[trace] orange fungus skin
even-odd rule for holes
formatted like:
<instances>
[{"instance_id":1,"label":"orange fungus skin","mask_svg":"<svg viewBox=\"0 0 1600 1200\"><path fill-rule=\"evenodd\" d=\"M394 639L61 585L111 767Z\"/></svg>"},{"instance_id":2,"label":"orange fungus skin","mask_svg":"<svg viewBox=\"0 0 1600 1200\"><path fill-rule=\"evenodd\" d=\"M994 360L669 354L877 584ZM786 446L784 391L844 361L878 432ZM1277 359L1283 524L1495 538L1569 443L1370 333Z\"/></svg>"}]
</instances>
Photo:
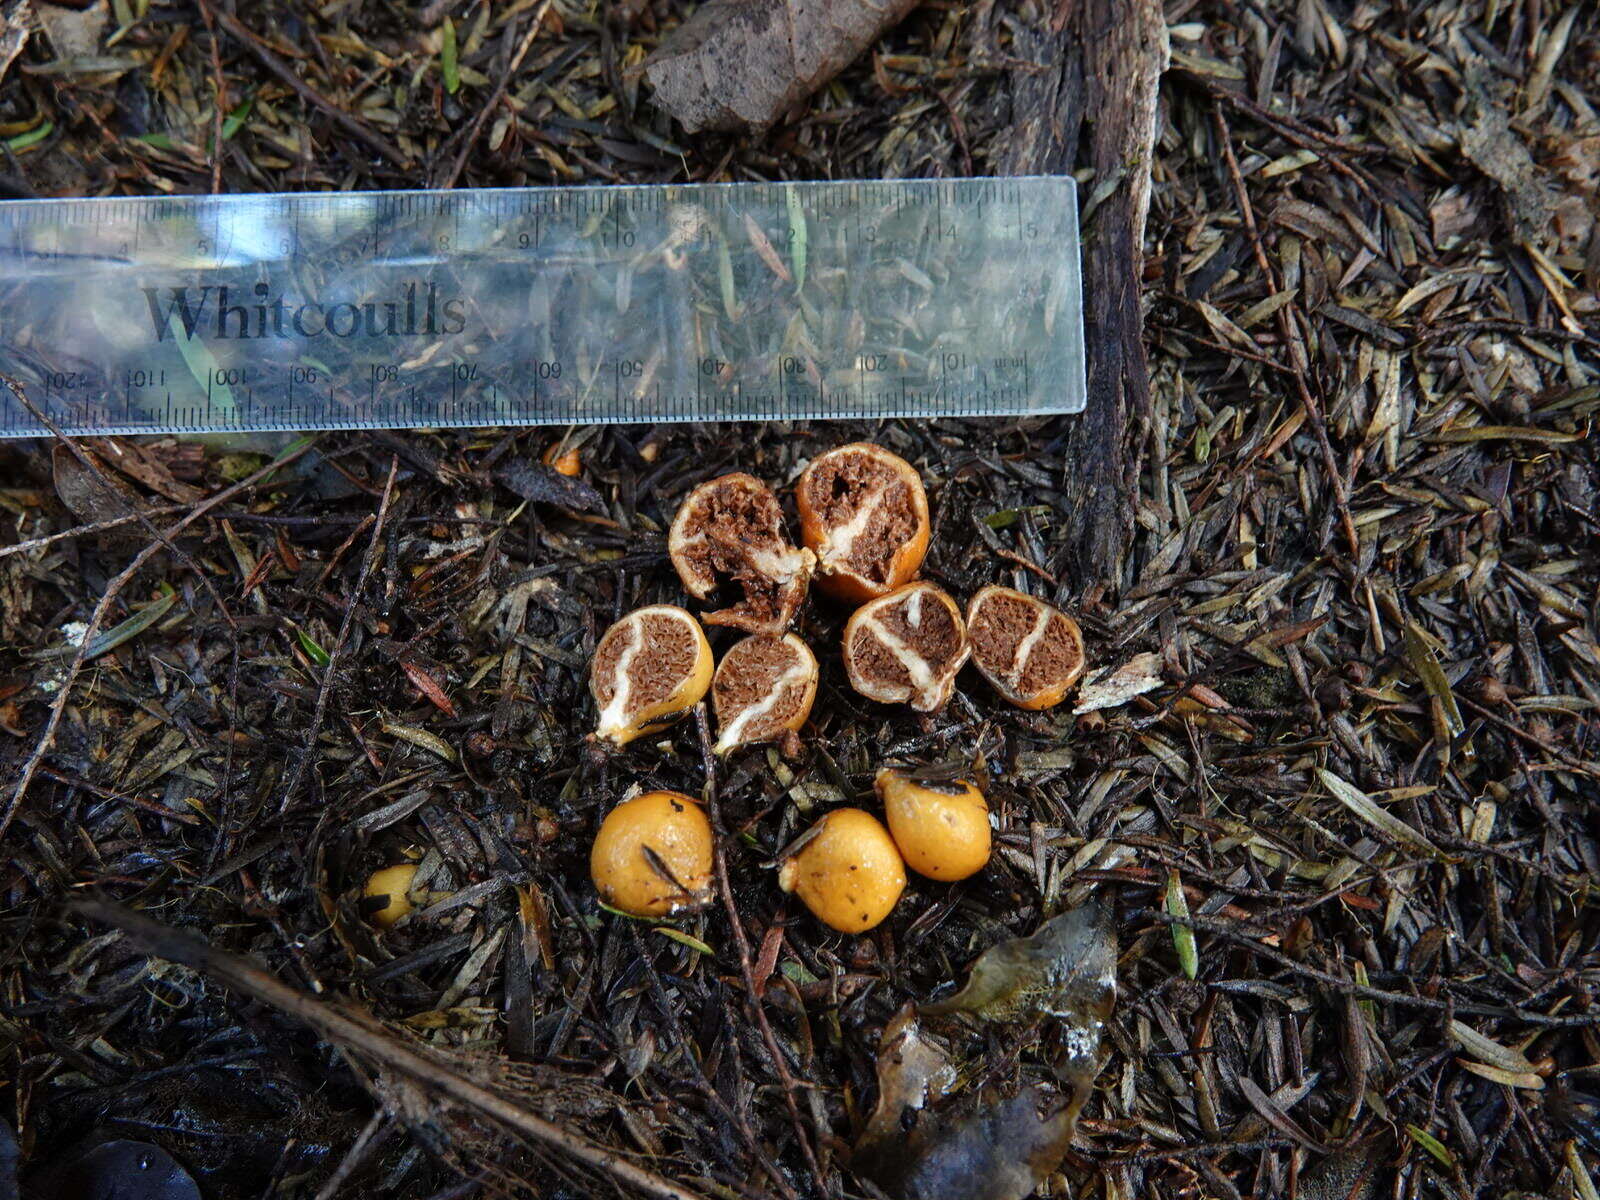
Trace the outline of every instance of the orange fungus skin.
<instances>
[{"instance_id":1,"label":"orange fungus skin","mask_svg":"<svg viewBox=\"0 0 1600 1200\"><path fill-rule=\"evenodd\" d=\"M381 930L388 930L413 910L408 894L417 870L417 863L406 862L376 870L368 880L363 890L364 897L387 897L384 907L368 913L367 919Z\"/></svg>"},{"instance_id":2,"label":"orange fungus skin","mask_svg":"<svg viewBox=\"0 0 1600 1200\"><path fill-rule=\"evenodd\" d=\"M856 808L840 808L827 813L817 824L802 846L781 865L779 881L781 889L797 894L816 917L835 930L853 935L872 929L890 914L905 888L906 878L902 858L887 830L874 816Z\"/></svg>"},{"instance_id":3,"label":"orange fungus skin","mask_svg":"<svg viewBox=\"0 0 1600 1200\"><path fill-rule=\"evenodd\" d=\"M604 818L591 851L591 877L600 896L609 906L637 917L663 917L699 908L709 899L713 858L713 837L710 823L698 801L684 794L668 791L653 791L622 801Z\"/></svg>"},{"instance_id":4,"label":"orange fungus skin","mask_svg":"<svg viewBox=\"0 0 1600 1200\"><path fill-rule=\"evenodd\" d=\"M889 829L908 867L927 878L949 882L965 879L979 872L990 860L991 836L988 805L981 790L969 779L933 784L917 781L905 773L886 768L878 771L874 786L884 807Z\"/></svg>"}]
</instances>

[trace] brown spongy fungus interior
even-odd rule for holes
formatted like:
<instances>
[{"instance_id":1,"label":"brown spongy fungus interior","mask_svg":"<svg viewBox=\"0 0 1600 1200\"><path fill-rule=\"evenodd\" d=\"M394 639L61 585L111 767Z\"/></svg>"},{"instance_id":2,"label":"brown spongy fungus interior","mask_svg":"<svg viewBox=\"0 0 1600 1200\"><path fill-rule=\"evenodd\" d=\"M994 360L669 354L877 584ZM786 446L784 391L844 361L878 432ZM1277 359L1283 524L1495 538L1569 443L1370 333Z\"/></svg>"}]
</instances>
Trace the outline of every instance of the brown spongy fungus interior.
<instances>
[{"instance_id":1,"label":"brown spongy fungus interior","mask_svg":"<svg viewBox=\"0 0 1600 1200\"><path fill-rule=\"evenodd\" d=\"M861 677L899 686L911 686L911 676L902 662L878 637L875 626L879 626L919 653L934 671L939 671L960 648L961 636L952 616L944 604L924 594L921 603L921 618L918 627L912 628L907 615L909 597L877 610L874 615L874 624L865 625L851 642L850 651L857 671Z\"/></svg>"},{"instance_id":2,"label":"brown spongy fungus interior","mask_svg":"<svg viewBox=\"0 0 1600 1200\"><path fill-rule=\"evenodd\" d=\"M968 630L975 660L988 671L1007 672L1012 668L1018 648L1037 621L1037 608L1013 596L992 594L982 599Z\"/></svg>"},{"instance_id":3,"label":"brown spongy fungus interior","mask_svg":"<svg viewBox=\"0 0 1600 1200\"><path fill-rule=\"evenodd\" d=\"M729 718L767 699L784 674L796 665L798 653L779 637L747 639L730 650L714 684L714 698L719 715ZM803 701L806 688L790 686L770 710L745 729L748 737L783 728Z\"/></svg>"},{"instance_id":4,"label":"brown spongy fungus interior","mask_svg":"<svg viewBox=\"0 0 1600 1200\"><path fill-rule=\"evenodd\" d=\"M719 483L701 497L684 528L691 538L701 534L704 539L693 543L686 552L695 572L711 579L715 588L735 584L744 592L739 608L756 621L774 620L782 606L782 585L765 575L752 561L751 552L758 549L781 555L791 549L783 536L781 508L769 490L737 479Z\"/></svg>"},{"instance_id":5,"label":"brown spongy fungus interior","mask_svg":"<svg viewBox=\"0 0 1600 1200\"><path fill-rule=\"evenodd\" d=\"M1036 643L1019 680L1019 687L1024 693L1040 690L1080 671L1083 665L1083 653L1080 640L1066 618L1058 614L1053 614L1046 635Z\"/></svg>"},{"instance_id":6,"label":"brown spongy fungus interior","mask_svg":"<svg viewBox=\"0 0 1600 1200\"><path fill-rule=\"evenodd\" d=\"M848 523L876 491L883 490L884 496L845 559L845 565L868 580L881 584L887 582L895 553L914 536L918 523L910 487L896 471L864 454L854 453L833 457L818 466L808 481L808 499L830 530Z\"/></svg>"},{"instance_id":7,"label":"brown spongy fungus interior","mask_svg":"<svg viewBox=\"0 0 1600 1200\"><path fill-rule=\"evenodd\" d=\"M616 667L620 658L637 637L643 637L644 645L633 657L628 668L632 683L628 705L631 712L665 701L692 671L697 649L691 632L680 620L652 614L643 618L604 644L597 652L593 667L597 700L604 706L615 694Z\"/></svg>"}]
</instances>

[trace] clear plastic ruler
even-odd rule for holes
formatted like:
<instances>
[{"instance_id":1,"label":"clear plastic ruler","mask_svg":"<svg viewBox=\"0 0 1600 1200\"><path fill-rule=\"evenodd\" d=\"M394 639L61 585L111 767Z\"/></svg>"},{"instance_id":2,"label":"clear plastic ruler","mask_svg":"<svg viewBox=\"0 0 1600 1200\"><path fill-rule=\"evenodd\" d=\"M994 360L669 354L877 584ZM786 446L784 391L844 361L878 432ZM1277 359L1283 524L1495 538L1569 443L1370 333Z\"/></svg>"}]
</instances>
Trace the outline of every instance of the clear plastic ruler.
<instances>
[{"instance_id":1,"label":"clear plastic ruler","mask_svg":"<svg viewBox=\"0 0 1600 1200\"><path fill-rule=\"evenodd\" d=\"M1085 406L1077 199L1071 178L1022 178L35 200L0 203L0 366L63 431L84 434L518 425L564 423L1072 413ZM41 423L0 387L0 437L41 435Z\"/></svg>"}]
</instances>

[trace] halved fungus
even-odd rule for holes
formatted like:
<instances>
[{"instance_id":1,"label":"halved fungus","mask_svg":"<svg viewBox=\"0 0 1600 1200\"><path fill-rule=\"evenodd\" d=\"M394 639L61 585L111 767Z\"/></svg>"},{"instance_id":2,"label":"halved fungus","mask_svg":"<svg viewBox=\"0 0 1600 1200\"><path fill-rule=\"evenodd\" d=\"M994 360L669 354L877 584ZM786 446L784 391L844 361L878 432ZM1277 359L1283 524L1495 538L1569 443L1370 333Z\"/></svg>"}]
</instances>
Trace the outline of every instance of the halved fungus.
<instances>
[{"instance_id":1,"label":"halved fungus","mask_svg":"<svg viewBox=\"0 0 1600 1200\"><path fill-rule=\"evenodd\" d=\"M726 652L713 677L711 695L719 729L715 750L719 755L746 744L790 739L810 715L817 688L818 664L809 647L796 635L755 634L740 640Z\"/></svg>"},{"instance_id":2,"label":"halved fungus","mask_svg":"<svg viewBox=\"0 0 1600 1200\"><path fill-rule=\"evenodd\" d=\"M966 620L974 664L1007 702L1027 710L1045 709L1060 703L1083 674L1086 662L1082 632L1074 620L1040 600L1007 587L987 586L970 598Z\"/></svg>"},{"instance_id":3,"label":"halved fungus","mask_svg":"<svg viewBox=\"0 0 1600 1200\"><path fill-rule=\"evenodd\" d=\"M620 746L645 733L660 729L682 717L705 695L712 677L712 655L703 631L693 616L675 605L654 605L635 610L612 625L597 644L591 664L591 691L599 708L596 736Z\"/></svg>"},{"instance_id":4,"label":"halved fungus","mask_svg":"<svg viewBox=\"0 0 1600 1200\"><path fill-rule=\"evenodd\" d=\"M953 599L936 585L917 580L860 607L847 622L843 642L843 659L851 685L864 697L884 703L908 703L919 711L932 712L941 708L950 698L956 675L969 656L970 647L961 613Z\"/></svg>"},{"instance_id":5,"label":"halved fungus","mask_svg":"<svg viewBox=\"0 0 1600 1200\"><path fill-rule=\"evenodd\" d=\"M408 894L419 865L414 862L404 862L377 870L369 878L363 888L362 913L371 923L384 930L390 929L403 917L410 913L413 907Z\"/></svg>"},{"instance_id":6,"label":"halved fungus","mask_svg":"<svg viewBox=\"0 0 1600 1200\"><path fill-rule=\"evenodd\" d=\"M666 917L703 906L710 897L713 862L713 837L710 823L699 803L687 795L669 791L650 791L622 801L605 816L591 850L591 877L600 896L609 906L638 917Z\"/></svg>"},{"instance_id":7,"label":"halved fungus","mask_svg":"<svg viewBox=\"0 0 1600 1200\"><path fill-rule=\"evenodd\" d=\"M983 868L990 856L991 836L988 807L983 793L972 779L960 776L950 777L882 768L875 775L875 790L884 808L890 832L908 867L932 880L951 881L965 879Z\"/></svg>"},{"instance_id":8,"label":"halved fungus","mask_svg":"<svg viewBox=\"0 0 1600 1200\"><path fill-rule=\"evenodd\" d=\"M704 616L706 624L730 626L754 633L781 633L788 628L804 600L816 558L810 551L791 546L784 533L781 505L769 487L749 474L734 473L711 480L693 489L680 506L669 530L668 553L687 592L702 602L723 586L736 586L743 595L737 603Z\"/></svg>"},{"instance_id":9,"label":"halved fungus","mask_svg":"<svg viewBox=\"0 0 1600 1200\"><path fill-rule=\"evenodd\" d=\"M800 840L780 866L779 883L781 890L796 893L816 917L839 932L861 933L874 927L890 914L904 889L906 880L902 858L887 830L872 815L855 808L839 808L827 813Z\"/></svg>"},{"instance_id":10,"label":"halved fungus","mask_svg":"<svg viewBox=\"0 0 1600 1200\"><path fill-rule=\"evenodd\" d=\"M915 468L898 456L872 443L852 443L820 455L809 464L795 486L803 543L817 555L818 587L839 599L856 604L882 595L916 577L928 547L930 524L925 491Z\"/></svg>"}]
</instances>

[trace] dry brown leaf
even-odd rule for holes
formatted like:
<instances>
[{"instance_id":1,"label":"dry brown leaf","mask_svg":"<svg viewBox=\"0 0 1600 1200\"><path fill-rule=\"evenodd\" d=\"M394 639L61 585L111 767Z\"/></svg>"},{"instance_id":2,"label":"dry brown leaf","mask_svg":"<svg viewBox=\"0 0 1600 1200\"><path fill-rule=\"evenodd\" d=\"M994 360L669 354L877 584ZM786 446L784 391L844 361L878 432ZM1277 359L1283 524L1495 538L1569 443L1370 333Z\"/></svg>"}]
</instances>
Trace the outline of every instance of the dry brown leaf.
<instances>
[{"instance_id":1,"label":"dry brown leaf","mask_svg":"<svg viewBox=\"0 0 1600 1200\"><path fill-rule=\"evenodd\" d=\"M708 0L645 61L645 77L655 90L656 101L690 132L768 127L824 84L916 6L912 0Z\"/></svg>"}]
</instances>

